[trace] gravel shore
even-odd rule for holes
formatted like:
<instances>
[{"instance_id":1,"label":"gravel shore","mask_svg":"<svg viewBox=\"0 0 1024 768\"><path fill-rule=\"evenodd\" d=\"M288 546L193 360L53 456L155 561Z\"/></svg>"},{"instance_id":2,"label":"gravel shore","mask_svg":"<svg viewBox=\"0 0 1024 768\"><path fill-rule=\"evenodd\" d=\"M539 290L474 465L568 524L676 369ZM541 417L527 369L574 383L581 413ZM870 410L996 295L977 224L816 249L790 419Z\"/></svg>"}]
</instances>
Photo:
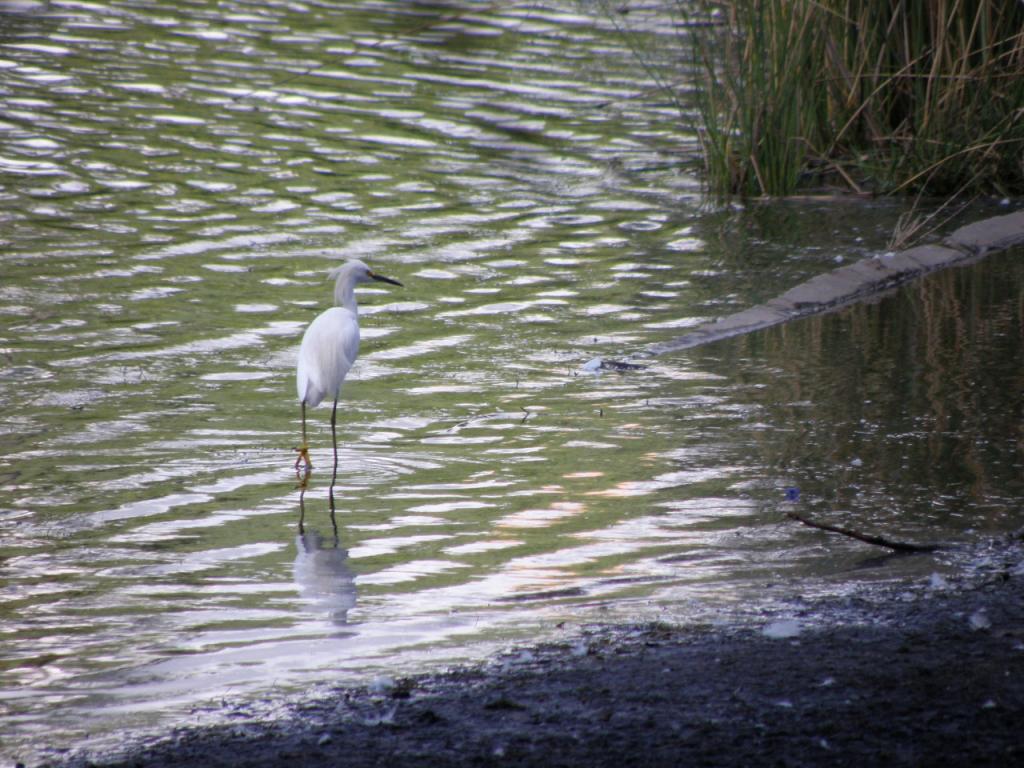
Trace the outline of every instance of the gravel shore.
<instances>
[{"instance_id":1,"label":"gravel shore","mask_svg":"<svg viewBox=\"0 0 1024 768\"><path fill-rule=\"evenodd\" d=\"M367 688L338 688L314 698L287 703L270 719L236 705L224 726L181 729L162 737L128 744L115 755L81 755L50 765L169 766L580 766L865 766L1007 766L1024 759L1024 576L1019 565L968 589L922 590L912 597L894 592L890 599L807 602L801 617L757 627L674 628L661 626L604 628L586 633L579 642L528 649L509 660L437 675L379 682Z\"/></svg>"}]
</instances>

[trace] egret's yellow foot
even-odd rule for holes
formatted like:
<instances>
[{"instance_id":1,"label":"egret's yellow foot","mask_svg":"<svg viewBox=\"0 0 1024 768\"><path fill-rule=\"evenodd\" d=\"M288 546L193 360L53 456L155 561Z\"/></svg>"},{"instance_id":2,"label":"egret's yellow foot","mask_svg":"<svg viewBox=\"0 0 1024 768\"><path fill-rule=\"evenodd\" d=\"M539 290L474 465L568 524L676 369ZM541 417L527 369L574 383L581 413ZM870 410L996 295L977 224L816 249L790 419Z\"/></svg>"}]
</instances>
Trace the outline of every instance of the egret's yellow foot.
<instances>
[{"instance_id":1,"label":"egret's yellow foot","mask_svg":"<svg viewBox=\"0 0 1024 768\"><path fill-rule=\"evenodd\" d=\"M304 462L307 472L313 468L309 455L309 449L307 445L303 444L302 446L292 449L299 454L294 465L297 472L298 471L300 463Z\"/></svg>"}]
</instances>

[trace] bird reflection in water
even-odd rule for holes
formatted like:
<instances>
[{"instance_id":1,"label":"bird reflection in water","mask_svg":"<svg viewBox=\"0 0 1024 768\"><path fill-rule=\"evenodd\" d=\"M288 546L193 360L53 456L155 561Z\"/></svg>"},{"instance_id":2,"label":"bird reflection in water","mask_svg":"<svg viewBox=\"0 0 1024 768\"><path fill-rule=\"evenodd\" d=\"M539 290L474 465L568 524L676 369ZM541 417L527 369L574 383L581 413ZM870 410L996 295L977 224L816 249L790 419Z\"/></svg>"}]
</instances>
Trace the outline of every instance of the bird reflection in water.
<instances>
[{"instance_id":1,"label":"bird reflection in water","mask_svg":"<svg viewBox=\"0 0 1024 768\"><path fill-rule=\"evenodd\" d=\"M334 536L327 540L316 530L304 528L305 507L304 496L310 473L308 469L300 479L300 514L296 544L296 557L294 567L294 580L300 595L308 604L310 608L323 613L333 622L340 625L347 623L347 613L356 605L357 595L354 575L348 564L348 551L341 547L332 502L331 515Z\"/></svg>"},{"instance_id":2,"label":"bird reflection in water","mask_svg":"<svg viewBox=\"0 0 1024 768\"><path fill-rule=\"evenodd\" d=\"M304 497L307 490L312 468L307 465L304 471L296 466L296 478L298 482L300 515L298 523L299 535L304 534L305 502ZM339 537L336 514L334 491L334 482L331 483L329 497L329 504L330 518L333 530L334 540L337 544Z\"/></svg>"}]
</instances>

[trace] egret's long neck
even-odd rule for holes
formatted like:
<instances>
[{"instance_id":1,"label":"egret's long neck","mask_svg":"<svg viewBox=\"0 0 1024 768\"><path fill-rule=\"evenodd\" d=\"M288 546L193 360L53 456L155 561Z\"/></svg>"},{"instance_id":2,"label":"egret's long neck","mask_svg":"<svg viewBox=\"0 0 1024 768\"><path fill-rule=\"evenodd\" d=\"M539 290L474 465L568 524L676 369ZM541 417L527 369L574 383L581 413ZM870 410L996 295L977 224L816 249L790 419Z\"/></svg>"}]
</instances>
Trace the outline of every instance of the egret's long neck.
<instances>
[{"instance_id":1,"label":"egret's long neck","mask_svg":"<svg viewBox=\"0 0 1024 768\"><path fill-rule=\"evenodd\" d=\"M354 290L355 285L347 273L343 273L337 277L334 292L334 300L336 305L347 309L356 314L358 313Z\"/></svg>"}]
</instances>

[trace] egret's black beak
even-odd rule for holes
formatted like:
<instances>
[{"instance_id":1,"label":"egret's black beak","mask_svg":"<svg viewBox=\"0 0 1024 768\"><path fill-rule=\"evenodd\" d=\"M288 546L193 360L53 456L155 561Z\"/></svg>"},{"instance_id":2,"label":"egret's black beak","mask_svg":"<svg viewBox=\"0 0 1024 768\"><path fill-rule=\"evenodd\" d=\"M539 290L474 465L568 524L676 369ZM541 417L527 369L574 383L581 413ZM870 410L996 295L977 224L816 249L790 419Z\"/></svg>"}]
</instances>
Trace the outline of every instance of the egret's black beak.
<instances>
[{"instance_id":1,"label":"egret's black beak","mask_svg":"<svg viewBox=\"0 0 1024 768\"><path fill-rule=\"evenodd\" d=\"M402 283L394 279L378 274L374 272L370 271L369 275L373 280L383 282L397 286L404 287Z\"/></svg>"}]
</instances>

